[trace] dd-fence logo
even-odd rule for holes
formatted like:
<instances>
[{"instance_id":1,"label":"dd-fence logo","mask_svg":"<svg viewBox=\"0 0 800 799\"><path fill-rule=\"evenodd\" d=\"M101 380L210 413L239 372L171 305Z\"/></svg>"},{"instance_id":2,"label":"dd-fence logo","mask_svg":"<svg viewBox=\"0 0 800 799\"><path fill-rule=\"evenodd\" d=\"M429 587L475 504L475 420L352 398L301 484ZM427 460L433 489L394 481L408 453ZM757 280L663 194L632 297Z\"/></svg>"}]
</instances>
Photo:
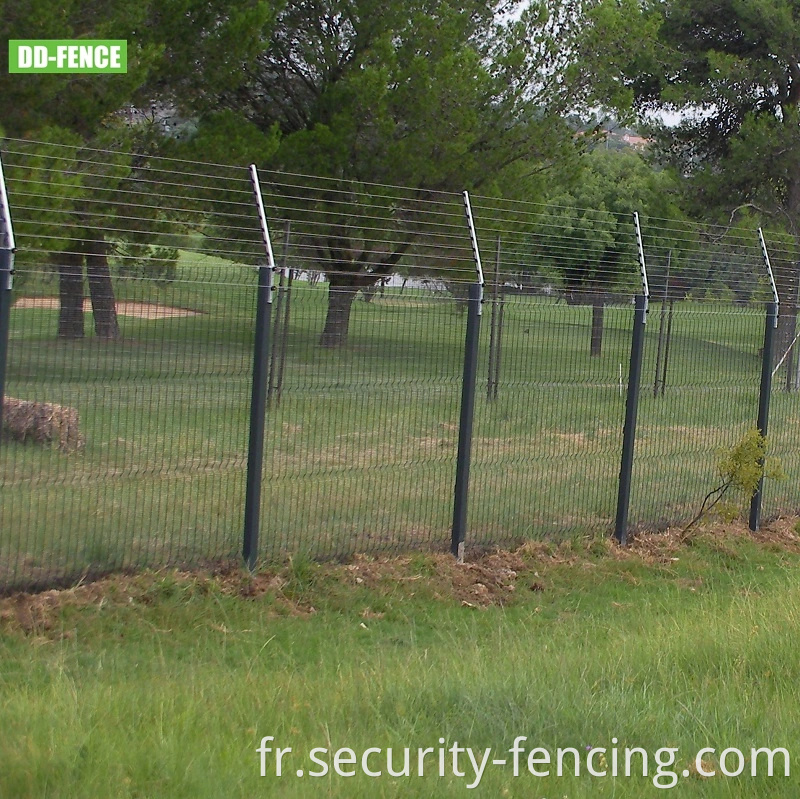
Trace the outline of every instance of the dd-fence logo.
<instances>
[{"instance_id":1,"label":"dd-fence logo","mask_svg":"<svg viewBox=\"0 0 800 799\"><path fill-rule=\"evenodd\" d=\"M72 74L77 73L127 73L127 42L123 40L10 40L9 45L9 72L25 74L54 73Z\"/></svg>"}]
</instances>

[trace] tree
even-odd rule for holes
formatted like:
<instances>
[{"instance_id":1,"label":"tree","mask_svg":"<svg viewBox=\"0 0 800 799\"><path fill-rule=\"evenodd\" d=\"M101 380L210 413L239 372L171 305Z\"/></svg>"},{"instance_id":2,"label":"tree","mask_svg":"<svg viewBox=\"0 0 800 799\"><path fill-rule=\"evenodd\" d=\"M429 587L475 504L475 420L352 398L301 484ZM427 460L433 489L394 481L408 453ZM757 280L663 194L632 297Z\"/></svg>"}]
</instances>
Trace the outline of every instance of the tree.
<instances>
[{"instance_id":1,"label":"tree","mask_svg":"<svg viewBox=\"0 0 800 799\"><path fill-rule=\"evenodd\" d=\"M154 255L158 269L148 268L148 275L162 279L177 256L177 250L158 241L168 222L158 194L146 196L144 177L152 181L160 176L149 156L174 149L157 119L172 109L161 100L166 75L178 88L202 61L206 66L204 90L223 91L238 74L228 61L250 55L241 45L267 35L277 7L274 3L240 3L232 9L220 1L175 0L166 4L137 0L107 0L101 3L73 0L60 3L57 15L45 0L19 0L0 20L0 59L7 59L9 38L67 39L72 38L125 39L128 43L128 72L112 75L0 74L0 89L7 104L2 121L5 135L31 140L19 166L24 177L44 185L51 200L58 198L60 215L71 235L41 236L41 230L28 231L42 242L59 274L60 306L58 336L77 339L84 335L83 312L84 279L88 282L97 337L114 339L120 336L108 255L124 252L128 265ZM218 148L236 143L229 120L223 116L206 127L215 134ZM67 183L63 188L46 176L53 174L37 167L43 157L54 159L50 165L69 164ZM188 23L200 16L205 34L196 40ZM24 252L18 261L24 266Z\"/></svg>"},{"instance_id":2,"label":"tree","mask_svg":"<svg viewBox=\"0 0 800 799\"><path fill-rule=\"evenodd\" d=\"M690 206L696 215L728 225L739 208L748 207L789 232L800 244L800 5L792 0L667 0L651 4L650 15L660 23L656 47L645 57L635 61L631 80L641 112L668 111L680 115L677 125L658 125L659 157L684 175ZM775 262L781 305L778 358L793 339L796 324L797 268L793 261Z\"/></svg>"},{"instance_id":3,"label":"tree","mask_svg":"<svg viewBox=\"0 0 800 799\"><path fill-rule=\"evenodd\" d=\"M56 74L0 75L0 90L7 105L2 122L7 136L44 140L48 144L26 148L34 161L46 153L59 160L72 159L71 171L78 175L69 180L68 203L61 209L69 213L70 237L52 239L49 248L59 275L60 301L58 336L66 338L83 337L83 298L84 266L87 274L97 336L108 340L120 337L108 259L109 244L102 233L102 226L85 201L98 188L111 189L119 185L120 170L93 169L94 149L129 145L132 132L115 114L125 105L134 101L160 51L158 46L135 30L146 31L151 4L127 0L97 4L76 0L59 4L59 13L54 15L52 5L40 0L24 0L7 9L0 24L0 60L7 64L9 39L30 38L53 39L81 38L126 39L130 43L127 74L66 76ZM122 166L120 158L108 157L112 167ZM57 157L51 144L64 145ZM43 171L30 178L42 182ZM113 215L111 202L105 216ZM60 250L53 246L60 241Z\"/></svg>"},{"instance_id":4,"label":"tree","mask_svg":"<svg viewBox=\"0 0 800 799\"><path fill-rule=\"evenodd\" d=\"M522 175L516 167L526 162L529 174L561 159L573 138L563 119L567 111L601 95L622 104L625 93L612 75L632 29L624 20L635 11L636 3L601 0L550 0L535 3L470 1L456 6L437 0L290 0L278 14L271 37L256 34L239 47L252 56L227 66L221 79L219 62L197 55L198 79L182 73L175 98L200 116L200 129L209 113L225 110L246 118L264 132L279 129L281 140L271 166L289 171L320 175L339 181L338 192L362 194L366 183L410 186L421 203L434 192L481 188L493 192ZM355 293L383 279L409 251L407 237L401 235L399 248L377 254L353 240L347 227L337 223L333 207L330 226L313 244L322 254L331 292L321 344L336 347L346 342L350 310ZM192 17L200 42L210 20L199 13ZM319 210L320 197L308 199Z\"/></svg>"},{"instance_id":5,"label":"tree","mask_svg":"<svg viewBox=\"0 0 800 799\"><path fill-rule=\"evenodd\" d=\"M596 149L588 156L584 172L570 191L552 194L534 233L531 256L535 268L552 270L559 276L568 302L580 305L591 305L593 310L590 352L593 356L601 355L604 308L613 292L620 290L630 294L641 290L633 223L633 211L639 212L644 228L649 218L678 219L682 216L677 204L677 185L670 173L652 169L641 155L634 152Z\"/></svg>"}]
</instances>

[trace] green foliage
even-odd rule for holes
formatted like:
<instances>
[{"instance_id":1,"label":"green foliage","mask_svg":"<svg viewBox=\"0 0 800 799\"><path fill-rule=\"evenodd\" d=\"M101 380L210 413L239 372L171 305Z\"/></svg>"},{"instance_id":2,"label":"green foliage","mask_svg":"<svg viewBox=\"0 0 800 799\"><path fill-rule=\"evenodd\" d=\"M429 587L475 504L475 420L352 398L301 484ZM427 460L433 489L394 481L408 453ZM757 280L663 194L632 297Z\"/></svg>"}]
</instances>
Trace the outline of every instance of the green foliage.
<instances>
[{"instance_id":1,"label":"green foliage","mask_svg":"<svg viewBox=\"0 0 800 799\"><path fill-rule=\"evenodd\" d=\"M60 127L89 140L100 130L116 126L115 114L124 106L142 99L141 91L162 53L162 46L154 37L153 15L157 13L156 4L134 0L112 0L102 3L91 3L84 0L63 0L56 9L46 0L17 0L0 19L0 62L5 66L0 72L0 94L4 99L3 123L6 135L37 138L49 127ZM8 74L8 39L75 39L79 38L123 39L128 41L128 73L110 75Z\"/></svg>"},{"instance_id":2,"label":"green foliage","mask_svg":"<svg viewBox=\"0 0 800 799\"><path fill-rule=\"evenodd\" d=\"M684 529L684 534L699 521L707 516L712 510L723 519L732 520L739 515L740 504L750 501L756 492L762 478L767 477L777 480L786 479L779 459L766 459L767 441L757 428L752 428L733 446L719 453L716 468L721 483L706 495L698 513ZM730 492L734 495L735 499L725 499Z\"/></svg>"},{"instance_id":3,"label":"green foliage","mask_svg":"<svg viewBox=\"0 0 800 799\"><path fill-rule=\"evenodd\" d=\"M177 261L180 252L176 247L154 245L132 246L128 242L121 241L115 246L116 262L116 271L119 277L126 279L140 279L145 278L153 280L161 284L166 284L176 279L177 275Z\"/></svg>"},{"instance_id":4,"label":"green foliage","mask_svg":"<svg viewBox=\"0 0 800 799\"><path fill-rule=\"evenodd\" d=\"M175 214L164 212L160 195L152 191L147 160L130 150L87 148L79 136L61 128L46 128L39 132L44 142L15 143L9 160L14 168L8 169L10 202L13 210L16 203L25 204L24 221L16 220L17 234L26 242L17 255L21 281L25 280L28 267L39 271L48 257L57 262L59 253L74 251L82 240L104 239L112 260L118 263L122 273L167 279L173 270L179 252L174 245ZM102 131L93 139L92 145L113 144L109 131Z\"/></svg>"},{"instance_id":5,"label":"green foliage","mask_svg":"<svg viewBox=\"0 0 800 799\"><path fill-rule=\"evenodd\" d=\"M263 50L264 43L271 40L276 17L285 4L279 0L174 0L159 5L154 16L154 34L164 45L164 55L154 69L149 88L154 96L183 107L191 106L194 113L201 116L220 110L220 97L248 82L252 67Z\"/></svg>"},{"instance_id":6,"label":"green foliage","mask_svg":"<svg viewBox=\"0 0 800 799\"><path fill-rule=\"evenodd\" d=\"M55 206L68 211L73 211L82 194L82 177L71 168L79 148L81 140L75 135L58 128L46 128L41 133L51 144L38 146L22 159L14 158L19 166L11 171L7 170L6 178L9 184L9 198L12 208L12 219L18 239L25 240L25 246L18 249L15 258L17 269L16 286L22 288L28 276L29 269L40 264L42 252L46 253L67 249L71 236L71 229L64 225L63 216L45 212ZM19 194L25 192L25 206L31 210L25 214L40 220L34 225L14 217L13 209Z\"/></svg>"},{"instance_id":7,"label":"green foliage","mask_svg":"<svg viewBox=\"0 0 800 799\"><path fill-rule=\"evenodd\" d=\"M655 228L663 228L663 219L679 220L681 216L677 201L677 184L671 172L653 170L639 154L633 152L596 149L587 156L579 181L567 192L552 192L539 230L535 231L538 240L530 259L539 268L550 266L560 272L565 286L574 291L600 286L607 291L623 289L634 290L639 286L638 267L633 239L633 212L638 211L646 232L648 217L660 218ZM649 236L648 243L658 245L657 236Z\"/></svg>"},{"instance_id":8,"label":"green foliage","mask_svg":"<svg viewBox=\"0 0 800 799\"><path fill-rule=\"evenodd\" d=\"M769 302L773 302L774 299L771 282L767 276L760 276L750 299L750 303L754 305L759 306Z\"/></svg>"},{"instance_id":9,"label":"green foliage","mask_svg":"<svg viewBox=\"0 0 800 799\"><path fill-rule=\"evenodd\" d=\"M336 178L350 191L371 183L406 185L419 192L484 188L488 193L531 194L542 190L542 172L572 163L576 149L565 115L601 102L624 110L630 103L630 90L618 80L619 66L634 40L646 36L646 28L632 24L640 12L633 0L554 0L501 4L477 0L455 6L444 0L291 0L284 2L182 0L161 4L116 0L101 5L69 0L55 13L40 0L27 0L2 22L3 39L87 37L127 39L129 46L129 70L126 76L0 76L0 89L10 109L2 123L8 136L37 137L50 125L77 135L85 145L171 154L204 161L250 163ZM224 189L211 183L200 188L195 203L214 195L216 213L211 221L218 233L234 224ZM350 242L333 223L337 246L324 251L332 272L342 269L341 249L356 251L361 231ZM393 267L414 255L406 223L388 257ZM159 135L158 116L175 110L181 122L165 142ZM151 245L121 223L125 245L140 244L143 255ZM375 264L355 258L346 271L371 275ZM156 211L151 218L159 235L166 218ZM133 123L150 107L151 120ZM118 224L123 215L109 213Z\"/></svg>"},{"instance_id":10,"label":"green foliage","mask_svg":"<svg viewBox=\"0 0 800 799\"><path fill-rule=\"evenodd\" d=\"M622 107L630 100L615 79L618 55L631 46L631 20L639 15L635 4L594 0L496 4L475 0L456 6L440 0L357 0L293 0L275 8L274 20L242 28L229 62L222 66L212 47L219 29L256 6L241 2L221 8L189 5L186 14L198 44L177 43L168 47L167 60L183 60L189 47L194 78L181 71L164 77L167 92L189 113L200 115L200 129L187 146L198 152L237 151L244 119L269 139L267 147L247 139L248 159L286 171L336 178L338 190L353 196L376 183L406 186L429 202L431 190L459 191L481 187L486 193L529 196L542 191L542 171L572 163L578 148L564 119L567 113L601 100ZM370 226L341 223L328 186L310 196L304 207L284 210L299 231L304 213L324 211L330 222L310 245L334 271L379 277L371 260L341 256L359 251ZM401 222L391 218L392 204L377 197L364 214L398 234L381 259L393 267L414 266L414 250L408 237L421 210L413 207ZM229 127L209 127L211 113L228 113ZM426 205L426 225L437 209Z\"/></svg>"},{"instance_id":11,"label":"green foliage","mask_svg":"<svg viewBox=\"0 0 800 799\"><path fill-rule=\"evenodd\" d=\"M750 203L797 235L800 229L800 130L798 126L798 101L800 97L800 74L795 67L800 39L800 6L790 0L726 0L712 4L697 0L670 0L651 4L651 14L659 20L658 47L652 51L649 62L640 60L634 82L641 111L660 109L683 112L678 125L659 129L660 155L688 177L689 198L696 213L707 217L713 214L726 223L733 207Z\"/></svg>"},{"instance_id":12,"label":"green foliage","mask_svg":"<svg viewBox=\"0 0 800 799\"><path fill-rule=\"evenodd\" d=\"M718 281L696 291L692 291L687 294L687 299L694 300L702 302L717 303L723 302L729 304L735 301L736 296L734 291L728 286Z\"/></svg>"},{"instance_id":13,"label":"green foliage","mask_svg":"<svg viewBox=\"0 0 800 799\"><path fill-rule=\"evenodd\" d=\"M757 489L759 481L765 474L764 460L766 452L766 439L754 427L744 435L741 440L728 450L721 453L717 464L718 473L725 483L729 483L734 491L743 496L745 500L750 500Z\"/></svg>"},{"instance_id":14,"label":"green foliage","mask_svg":"<svg viewBox=\"0 0 800 799\"><path fill-rule=\"evenodd\" d=\"M519 161L544 162L559 155L560 143L572 137L562 120L566 112L599 98L619 104L623 98L601 78L613 71L608 62L621 47L621 22L632 9L605 2L511 4L501 16L493 4L475 0L457 7L444 2L395 1L389 4L366 0L344 6L339 0L318 0L308 3L290 2L279 15L273 41L264 45L259 82L241 88L251 105L250 116L262 125L278 122L284 136L276 163L292 170L433 189L469 190L498 180L507 168ZM595 49L601 39L606 44L602 55Z\"/></svg>"},{"instance_id":15,"label":"green foliage","mask_svg":"<svg viewBox=\"0 0 800 799\"><path fill-rule=\"evenodd\" d=\"M151 107L150 83L164 51L158 4L126 0L92 4L83 0L67 0L56 9L40 0L24 0L0 21L0 61L7 62L7 39L55 38L125 39L128 43L128 73L110 75L0 74L0 91L7 106L3 121L5 135L32 142L12 145L23 152L14 154L13 180L10 195L12 210L16 201L51 213L28 213L29 223L19 231L22 243L18 257L20 285L26 280L26 265L39 269L63 265L64 254L85 253L91 241L103 260L109 254L127 258L134 271L154 251L158 260L155 272L160 279L171 274L178 252L156 240L169 231L169 220L159 208L159 195L145 188L143 153L152 153L158 141L151 121L134 122L133 108ZM113 336L116 323L108 320L103 335ZM114 291L107 276L102 278L109 296ZM81 292L80 281L72 283L72 292ZM77 264L82 269L83 254Z\"/></svg>"},{"instance_id":16,"label":"green foliage","mask_svg":"<svg viewBox=\"0 0 800 799\"><path fill-rule=\"evenodd\" d=\"M162 151L167 154L200 162L242 165L246 165L254 162L260 164L269 162L279 146L279 131L275 125L265 131L239 113L228 109L200 116L193 131L177 144L165 143Z\"/></svg>"}]
</instances>

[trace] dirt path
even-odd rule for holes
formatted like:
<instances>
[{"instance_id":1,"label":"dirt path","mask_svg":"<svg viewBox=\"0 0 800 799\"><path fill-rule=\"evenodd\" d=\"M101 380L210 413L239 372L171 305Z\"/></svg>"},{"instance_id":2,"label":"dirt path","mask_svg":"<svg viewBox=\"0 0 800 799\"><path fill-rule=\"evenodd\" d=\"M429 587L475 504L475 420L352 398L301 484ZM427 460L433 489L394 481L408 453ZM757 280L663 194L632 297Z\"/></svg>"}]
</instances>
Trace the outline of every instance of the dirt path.
<instances>
[{"instance_id":1,"label":"dirt path","mask_svg":"<svg viewBox=\"0 0 800 799\"><path fill-rule=\"evenodd\" d=\"M118 315L155 320L159 319L196 316L201 313L197 311L153 303L146 303L131 301L120 301L115 304ZM55 297L20 297L14 304L13 308L26 309L36 309L57 310L59 306L59 299ZM92 308L90 299L85 297L83 307L84 312L91 312Z\"/></svg>"}]
</instances>

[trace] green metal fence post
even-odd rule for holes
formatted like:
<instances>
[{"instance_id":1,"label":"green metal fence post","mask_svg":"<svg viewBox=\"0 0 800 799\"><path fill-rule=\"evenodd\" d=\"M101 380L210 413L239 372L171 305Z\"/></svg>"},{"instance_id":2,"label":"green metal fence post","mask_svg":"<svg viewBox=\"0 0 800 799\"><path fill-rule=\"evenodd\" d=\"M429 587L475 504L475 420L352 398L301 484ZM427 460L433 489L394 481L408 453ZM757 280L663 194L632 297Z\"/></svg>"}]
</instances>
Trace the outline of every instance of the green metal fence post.
<instances>
[{"instance_id":1,"label":"green metal fence post","mask_svg":"<svg viewBox=\"0 0 800 799\"><path fill-rule=\"evenodd\" d=\"M2 165L0 161L0 439L2 439L3 419L3 409L5 397L5 389L12 294L13 285L15 244Z\"/></svg>"},{"instance_id":2,"label":"green metal fence post","mask_svg":"<svg viewBox=\"0 0 800 799\"><path fill-rule=\"evenodd\" d=\"M644 343L649 297L649 285L645 260L643 242L638 213L633 213L643 294L635 296L635 308L628 382L622 452L619 479L617 508L614 534L618 542L623 546L627 545L627 534L636 432Z\"/></svg>"},{"instance_id":3,"label":"green metal fence post","mask_svg":"<svg viewBox=\"0 0 800 799\"><path fill-rule=\"evenodd\" d=\"M484 287L484 276L469 194L465 190L463 198L469 234L476 270L477 282L469 285L467 323L466 328L457 460L451 538L451 552L459 561L463 559L466 534L472 437L477 377L478 351Z\"/></svg>"},{"instance_id":4,"label":"green metal fence post","mask_svg":"<svg viewBox=\"0 0 800 799\"><path fill-rule=\"evenodd\" d=\"M276 269L256 167L251 164L250 173L263 240L267 256L267 264L259 267L252 384L244 521L243 558L251 570L255 568L258 555L260 524L261 487L263 464L263 451L270 342L273 283L273 274Z\"/></svg>"}]
</instances>

